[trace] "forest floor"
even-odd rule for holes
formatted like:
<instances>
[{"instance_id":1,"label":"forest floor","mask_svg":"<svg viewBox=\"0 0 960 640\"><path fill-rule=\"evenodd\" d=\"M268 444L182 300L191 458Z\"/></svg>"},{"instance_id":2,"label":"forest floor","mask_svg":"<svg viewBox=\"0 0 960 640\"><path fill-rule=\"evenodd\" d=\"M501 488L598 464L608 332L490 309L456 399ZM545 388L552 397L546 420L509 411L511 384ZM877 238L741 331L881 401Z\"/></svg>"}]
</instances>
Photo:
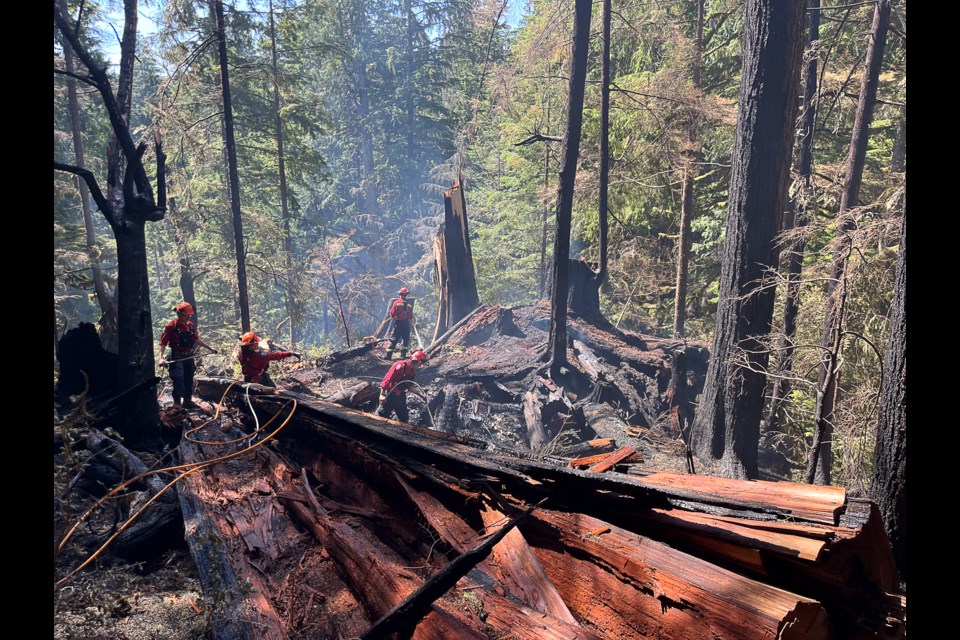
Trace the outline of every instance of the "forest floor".
<instances>
[{"instance_id":1,"label":"forest floor","mask_svg":"<svg viewBox=\"0 0 960 640\"><path fill-rule=\"evenodd\" d=\"M109 639L126 640L162 639L177 640L209 638L209 615L194 560L183 540L145 562L124 561L105 551L93 567L62 579L89 556L117 523L118 517L111 509L100 509L80 528L55 561L55 578L63 581L54 586L53 638L67 640ZM488 391L504 387L491 381L527 368L528 381L538 374L531 365L535 345L547 339L541 318L545 310L530 307L504 318L497 308L475 319L455 346L449 344L421 378L430 397L441 398L447 384L461 384L460 392L468 396L474 380L485 379ZM288 570L294 581L310 587L287 594L281 611L292 638L349 636L361 634L368 624L353 601L336 602L338 593L349 593L340 586L329 556L322 552L301 558ZM270 370L280 387L324 397L360 380L379 381L389 364L378 353L370 352L324 372L307 364L278 363ZM643 453L642 469L687 472L686 449L680 437L663 428L651 413L639 435L600 433L603 437L615 436L619 446L629 445ZM654 371L666 364L671 343L651 338L622 344L617 331L598 332L580 324L580 338L610 349L609 361L630 360L640 369ZM76 482L76 466L68 473L61 457L55 455L55 502L61 513L55 513L55 527L71 521L91 506L96 489ZM472 406L479 414L487 404L485 423L494 425L486 434L508 445L522 438L522 413L518 404L509 417L501 411L506 405L481 392ZM324 631L306 620L318 593L329 615L320 624ZM434 415L426 416L418 399L411 404L411 422L431 427ZM214 405L202 401L199 409L190 410L195 425L214 415ZM477 433L463 432L459 434L487 439L476 423L465 418L462 428L477 428ZM645 377L651 397L659 398L657 379ZM703 379L705 356L689 375ZM166 423L178 412L167 408L162 412ZM709 474L714 471L697 464L696 473ZM166 407L171 401L165 390L159 400ZM148 466L168 461L143 459ZM66 491L71 476L76 487ZM643 369L647 360L654 369ZM468 414L465 401L461 413ZM516 332L514 321L523 329Z\"/></svg>"}]
</instances>

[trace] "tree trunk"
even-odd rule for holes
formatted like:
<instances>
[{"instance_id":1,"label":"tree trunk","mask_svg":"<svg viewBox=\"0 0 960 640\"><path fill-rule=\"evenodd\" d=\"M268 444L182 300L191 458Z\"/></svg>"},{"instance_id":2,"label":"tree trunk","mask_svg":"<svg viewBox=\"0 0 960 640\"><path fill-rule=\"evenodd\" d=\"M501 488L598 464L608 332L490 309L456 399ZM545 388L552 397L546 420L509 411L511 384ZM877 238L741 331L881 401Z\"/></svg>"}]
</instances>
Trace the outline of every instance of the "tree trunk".
<instances>
[{"instance_id":1,"label":"tree trunk","mask_svg":"<svg viewBox=\"0 0 960 640\"><path fill-rule=\"evenodd\" d=\"M539 281L539 293L538 298L543 298L546 294L547 279L546 252L547 246L548 228L549 206L546 199L543 204L542 214L540 256ZM550 148L549 144L544 144L544 165L543 180L544 192L547 191L549 184L549 170ZM550 101L548 95L546 109L546 126L549 130L550 124Z\"/></svg>"},{"instance_id":2,"label":"tree trunk","mask_svg":"<svg viewBox=\"0 0 960 640\"><path fill-rule=\"evenodd\" d=\"M812 468L815 473L815 482L829 485L831 478L832 454L831 441L833 429L835 394L829 387L837 385L836 375L838 352L834 352L832 346L843 322L844 310L839 296L844 287L836 287L846 276L849 256L852 250L852 233L856 228L855 220L849 214L850 209L857 206L869 136L890 15L890 0L879 0L875 8L866 62L861 80L861 87L847 163L845 182L838 214L838 242L833 257L821 339L821 346L826 354L822 359L818 377L818 395L823 395L816 411L814 441L823 445L811 449L808 465L808 478Z\"/></svg>"},{"instance_id":3,"label":"tree trunk","mask_svg":"<svg viewBox=\"0 0 960 640\"><path fill-rule=\"evenodd\" d=\"M716 332L704 389L694 425L694 448L701 459L719 458L724 476L756 478L760 417L763 407L764 375L769 355L757 338L770 332L775 294L772 288L760 286L768 271L777 268L780 247L773 241L780 228L785 207L796 112L804 3L796 0L789 3L762 0L746 5L740 105L730 187Z\"/></svg>"},{"instance_id":4,"label":"tree trunk","mask_svg":"<svg viewBox=\"0 0 960 640\"><path fill-rule=\"evenodd\" d=\"M590 0L576 0L573 32L571 66L568 93L568 113L556 208L557 228L554 246L554 259L549 347L549 368L553 377L560 376L560 369L567 364L566 352L567 334L566 328L567 300L569 285L569 257L573 196L581 136L583 104L589 37L590 19L592 6Z\"/></svg>"},{"instance_id":5,"label":"tree trunk","mask_svg":"<svg viewBox=\"0 0 960 640\"><path fill-rule=\"evenodd\" d=\"M97 299L102 314L100 321L100 338L104 349L112 353L117 353L118 349L116 300L107 292L100 266L100 262L90 203L90 198L86 183L83 179L77 179L86 238L86 244L91 264L92 278ZM86 167L83 148L82 135L83 128L80 117L80 111L76 83L73 77L67 77L68 104L76 166ZM63 41L64 60L66 71L72 74L77 73L72 48L68 41ZM65 16L68 11L66 0L58 0L62 12Z\"/></svg>"},{"instance_id":6,"label":"tree trunk","mask_svg":"<svg viewBox=\"0 0 960 640\"><path fill-rule=\"evenodd\" d=\"M444 194L444 221L441 225L434 245L436 278L438 289L438 317L432 341L434 342L452 326L480 305L470 242L468 221L462 177L458 177Z\"/></svg>"},{"instance_id":7,"label":"tree trunk","mask_svg":"<svg viewBox=\"0 0 960 640\"><path fill-rule=\"evenodd\" d=\"M198 307L194 290L194 276L190 262L187 241L187 232L184 228L183 221L177 209L175 199L170 198L170 221L173 228L179 266L179 283L183 300L191 304L196 311Z\"/></svg>"},{"instance_id":8,"label":"tree trunk","mask_svg":"<svg viewBox=\"0 0 960 640\"><path fill-rule=\"evenodd\" d=\"M292 242L290 230L290 214L289 214L281 113L280 82L277 54L273 1L269 1L270 38L273 86L274 92L275 123L282 218L284 237L284 251L286 274L286 286L285 297L286 307L290 320L290 341L292 349L300 340L302 320L300 306L297 296L297 278L292 265Z\"/></svg>"},{"instance_id":9,"label":"tree trunk","mask_svg":"<svg viewBox=\"0 0 960 640\"><path fill-rule=\"evenodd\" d=\"M154 351L152 338L153 332L149 293L147 258L144 223L124 212L128 224L122 227L114 225L118 263L117 299L118 303L119 337L118 361L121 390L153 378L155 371ZM122 400L120 410L126 419L117 430L124 436L126 444L134 448L151 447L159 443L159 413L155 387L149 387L142 392L130 395Z\"/></svg>"},{"instance_id":10,"label":"tree trunk","mask_svg":"<svg viewBox=\"0 0 960 640\"><path fill-rule=\"evenodd\" d=\"M222 0L213 0L213 4L217 34L224 114L224 142L227 150L229 185L237 266L238 300L242 332L250 331L250 318L241 207L232 103L229 80L227 47L226 43L223 4Z\"/></svg>"},{"instance_id":11,"label":"tree trunk","mask_svg":"<svg viewBox=\"0 0 960 640\"><path fill-rule=\"evenodd\" d=\"M372 135L370 130L369 83L367 73L366 40L367 22L364 3L358 1L353 8L353 28L356 39L354 51L354 72L356 76L357 108L357 136L360 141L360 174L364 202L363 206L364 212L376 218L379 214Z\"/></svg>"},{"instance_id":12,"label":"tree trunk","mask_svg":"<svg viewBox=\"0 0 960 640\"><path fill-rule=\"evenodd\" d=\"M690 164L684 169L683 174L680 221L679 222L679 235L677 249L677 267L674 312L673 337L679 339L683 337L685 332L686 304L687 287L689 256L692 242L691 235L691 222L693 214L693 180L695 176L695 168Z\"/></svg>"},{"instance_id":13,"label":"tree trunk","mask_svg":"<svg viewBox=\"0 0 960 640\"><path fill-rule=\"evenodd\" d=\"M610 0L603 0L603 13L600 122L599 204L598 208L599 260L595 272L592 265L582 260L570 260L571 288L568 301L569 311L581 317L598 319L601 315L599 297L599 291L607 275L608 231L609 136L610 38Z\"/></svg>"},{"instance_id":14,"label":"tree trunk","mask_svg":"<svg viewBox=\"0 0 960 640\"><path fill-rule=\"evenodd\" d=\"M157 198L141 161L146 145L135 146L129 131L130 97L132 92L137 16L137 0L127 0L124 4L125 21L116 95L103 68L86 52L59 5L55 5L55 23L88 71L103 100L114 134L108 149L107 196L103 193L92 174L83 168L55 163L55 168L72 172L84 177L99 208L110 224L115 238L118 257L117 299L118 327L118 377L125 390L137 388L136 392L124 394L117 403L124 418L118 423L118 430L132 447L160 447L157 395L152 385L155 370L145 235L145 222L162 220L166 210L165 157L158 137L156 143L157 167ZM121 171L121 163L125 160L126 172Z\"/></svg>"},{"instance_id":15,"label":"tree trunk","mask_svg":"<svg viewBox=\"0 0 960 640\"><path fill-rule=\"evenodd\" d=\"M903 173L906 168L906 122L905 117L902 113L898 121L894 141L891 163L891 172L898 173Z\"/></svg>"},{"instance_id":16,"label":"tree trunk","mask_svg":"<svg viewBox=\"0 0 960 640\"><path fill-rule=\"evenodd\" d=\"M779 411L791 388L790 381L794 351L794 338L799 307L800 278L806 241L799 237L792 246L788 247L787 282L782 333L777 354L777 369L775 375L770 406L761 430L765 432L776 431ZM793 198L792 209L794 217L791 227L802 228L807 224L807 211L814 207L811 178L812 170L812 156L816 109L814 102L816 92L818 72L818 57L811 54L807 64L804 83L803 114L797 170L801 181L801 192ZM808 20L809 24L808 46L812 46L819 40L820 0L809 0Z\"/></svg>"},{"instance_id":17,"label":"tree trunk","mask_svg":"<svg viewBox=\"0 0 960 640\"><path fill-rule=\"evenodd\" d=\"M689 137L688 142L690 148L684 155L687 160L683 169L683 176L681 190L681 208L679 224L679 234L677 248L677 266L675 296L673 334L675 338L683 337L685 329L688 269L691 246L691 225L694 205L693 182L697 174L697 165L700 155L695 127L692 122L688 124ZM697 15L694 58L692 73L694 87L699 89L701 82L703 31L705 8L705 0L697 0Z\"/></svg>"},{"instance_id":18,"label":"tree trunk","mask_svg":"<svg viewBox=\"0 0 960 640\"><path fill-rule=\"evenodd\" d=\"M890 336L884 364L884 374L880 392L877 439L874 452L873 471L870 494L880 509L902 580L907 581L906 530L906 501L907 483L906 472L907 450L906 418L907 410L906 387L906 310L905 306L906 290L906 230L907 224L906 209L904 205L897 269L891 312Z\"/></svg>"}]
</instances>

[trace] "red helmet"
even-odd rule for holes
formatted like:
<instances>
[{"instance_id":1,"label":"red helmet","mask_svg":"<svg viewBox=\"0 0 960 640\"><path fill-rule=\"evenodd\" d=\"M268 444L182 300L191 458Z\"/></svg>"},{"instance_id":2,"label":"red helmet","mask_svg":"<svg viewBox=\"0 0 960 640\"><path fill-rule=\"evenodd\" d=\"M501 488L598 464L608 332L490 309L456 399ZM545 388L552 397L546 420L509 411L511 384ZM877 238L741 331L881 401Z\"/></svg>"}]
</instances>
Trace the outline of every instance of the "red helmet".
<instances>
[{"instance_id":1,"label":"red helmet","mask_svg":"<svg viewBox=\"0 0 960 640\"><path fill-rule=\"evenodd\" d=\"M408 294L409 292L408 288L404 287L399 290L399 294L402 296L404 296Z\"/></svg>"},{"instance_id":2,"label":"red helmet","mask_svg":"<svg viewBox=\"0 0 960 640\"><path fill-rule=\"evenodd\" d=\"M414 361L421 362L426 365L429 361L429 356L422 350L418 350L412 353L411 359Z\"/></svg>"},{"instance_id":3,"label":"red helmet","mask_svg":"<svg viewBox=\"0 0 960 640\"><path fill-rule=\"evenodd\" d=\"M194 315L195 313L194 309L191 304L186 302L182 302L176 305L175 309L178 314L183 313L187 315Z\"/></svg>"},{"instance_id":4,"label":"red helmet","mask_svg":"<svg viewBox=\"0 0 960 640\"><path fill-rule=\"evenodd\" d=\"M244 334L241 338L241 344L246 346L247 345L257 345L260 341L260 337L255 334L255 333L251 331Z\"/></svg>"}]
</instances>

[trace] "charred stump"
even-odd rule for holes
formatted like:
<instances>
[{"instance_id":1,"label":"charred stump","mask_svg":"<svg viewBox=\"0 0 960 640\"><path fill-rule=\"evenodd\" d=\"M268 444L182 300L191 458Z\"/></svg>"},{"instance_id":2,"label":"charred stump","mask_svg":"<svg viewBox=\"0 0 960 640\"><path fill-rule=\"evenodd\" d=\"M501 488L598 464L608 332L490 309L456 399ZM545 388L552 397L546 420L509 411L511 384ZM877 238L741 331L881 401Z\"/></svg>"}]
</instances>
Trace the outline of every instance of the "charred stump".
<instances>
[{"instance_id":1,"label":"charred stump","mask_svg":"<svg viewBox=\"0 0 960 640\"><path fill-rule=\"evenodd\" d=\"M434 279L438 290L438 316L432 342L434 342L451 327L480 305L470 243L468 222L462 178L458 178L444 194L444 221L440 226L434 243L435 269Z\"/></svg>"}]
</instances>

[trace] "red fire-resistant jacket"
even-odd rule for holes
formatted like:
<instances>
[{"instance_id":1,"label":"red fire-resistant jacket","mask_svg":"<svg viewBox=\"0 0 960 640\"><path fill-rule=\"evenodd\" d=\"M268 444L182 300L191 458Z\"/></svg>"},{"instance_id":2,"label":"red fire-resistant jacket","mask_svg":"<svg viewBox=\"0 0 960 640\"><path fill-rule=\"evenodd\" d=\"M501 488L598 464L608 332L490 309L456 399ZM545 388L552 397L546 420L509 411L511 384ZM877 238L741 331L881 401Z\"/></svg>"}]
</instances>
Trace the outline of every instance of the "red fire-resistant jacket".
<instances>
[{"instance_id":1,"label":"red fire-resistant jacket","mask_svg":"<svg viewBox=\"0 0 960 640\"><path fill-rule=\"evenodd\" d=\"M400 298L394 301L390 310L390 317L395 320L411 320L413 317L413 304Z\"/></svg>"},{"instance_id":2,"label":"red fire-resistant jacket","mask_svg":"<svg viewBox=\"0 0 960 640\"><path fill-rule=\"evenodd\" d=\"M401 382L405 380L414 380L415 376L415 371L410 359L401 360L394 364L388 371L380 385L381 388L387 392L392 390Z\"/></svg>"},{"instance_id":3,"label":"red fire-resistant jacket","mask_svg":"<svg viewBox=\"0 0 960 640\"><path fill-rule=\"evenodd\" d=\"M251 382L260 383L263 373L267 370L270 361L280 360L294 355L294 353L286 351L263 352L263 351L241 348L238 358L242 366L242 373L245 377L249 377Z\"/></svg>"},{"instance_id":4,"label":"red fire-resistant jacket","mask_svg":"<svg viewBox=\"0 0 960 640\"><path fill-rule=\"evenodd\" d=\"M160 347L164 347L169 345L174 355L187 355L193 352L195 343L199 337L198 331L193 323L189 320L180 324L175 318L166 324L161 335L159 343Z\"/></svg>"}]
</instances>

